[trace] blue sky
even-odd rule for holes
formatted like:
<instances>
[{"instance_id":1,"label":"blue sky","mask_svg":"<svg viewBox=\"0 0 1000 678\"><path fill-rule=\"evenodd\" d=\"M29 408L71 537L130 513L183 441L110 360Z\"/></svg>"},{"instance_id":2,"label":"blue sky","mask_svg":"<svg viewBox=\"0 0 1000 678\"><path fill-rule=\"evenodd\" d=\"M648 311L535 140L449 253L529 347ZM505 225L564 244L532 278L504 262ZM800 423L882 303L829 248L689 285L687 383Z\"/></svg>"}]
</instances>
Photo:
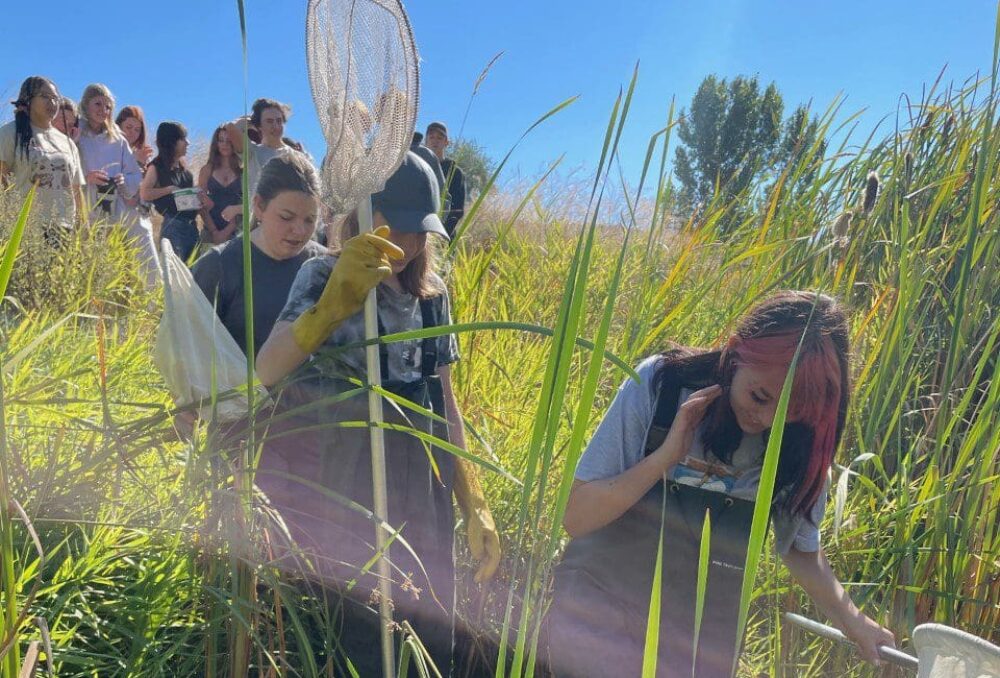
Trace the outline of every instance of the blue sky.
<instances>
[{"instance_id":1,"label":"blue sky","mask_svg":"<svg viewBox=\"0 0 1000 678\"><path fill-rule=\"evenodd\" d=\"M432 119L445 120L456 135L476 77L495 53L505 51L476 97L463 134L481 143L493 157L501 157L527 126L559 101L578 94L581 100L534 132L516 154L511 175L533 176L564 152L566 169L591 167L596 161L611 104L638 59L641 75L621 159L629 176L636 176L650 134L663 125L671 97L686 106L704 75L756 74L765 82L776 80L790 110L797 102L810 100L822 110L841 92L848 96L843 115L867 107L862 123L867 129L896 109L903 91L916 98L947 64L946 79L960 82L977 71L989 72L997 7L995 0L962 0L947 3L892 0L842 0L838 2L722 0L698 3L673 0L620 0L615 4L580 0L493 1L423 0L406 4L421 57L420 128ZM236 1L176 0L169 3L105 1L96 5L51 1L5 3L0 54L0 93L9 101L26 75L37 73L52 77L63 92L77 99L88 81L106 82L121 104L140 104L150 120L179 119L197 136L206 138L217 123L242 112L243 88ZM248 0L250 97L267 96L289 102L295 110L286 133L303 141L318 158L324 150L305 74L304 20L306 0ZM0 119L11 118L7 106Z\"/></svg>"}]
</instances>

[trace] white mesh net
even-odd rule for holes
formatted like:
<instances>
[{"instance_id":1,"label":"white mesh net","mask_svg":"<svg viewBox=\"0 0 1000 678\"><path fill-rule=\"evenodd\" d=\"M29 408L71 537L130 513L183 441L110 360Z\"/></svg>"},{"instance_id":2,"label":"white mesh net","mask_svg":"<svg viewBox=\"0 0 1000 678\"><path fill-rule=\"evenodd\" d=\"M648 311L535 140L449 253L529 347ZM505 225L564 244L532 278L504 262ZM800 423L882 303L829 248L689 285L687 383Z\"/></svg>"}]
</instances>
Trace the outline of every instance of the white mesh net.
<instances>
[{"instance_id":1,"label":"white mesh net","mask_svg":"<svg viewBox=\"0 0 1000 678\"><path fill-rule=\"evenodd\" d=\"M307 12L307 58L311 90L327 145L327 151L322 164L324 198L335 212L343 213L355 208L363 197L381 190L385 181L400 164L409 146L415 123L419 89L416 50L408 20L399 0L310 0Z\"/></svg>"},{"instance_id":2,"label":"white mesh net","mask_svg":"<svg viewBox=\"0 0 1000 678\"><path fill-rule=\"evenodd\" d=\"M976 636L940 624L923 624L914 629L913 638L919 661L919 678L1000 678L1000 648Z\"/></svg>"}]
</instances>

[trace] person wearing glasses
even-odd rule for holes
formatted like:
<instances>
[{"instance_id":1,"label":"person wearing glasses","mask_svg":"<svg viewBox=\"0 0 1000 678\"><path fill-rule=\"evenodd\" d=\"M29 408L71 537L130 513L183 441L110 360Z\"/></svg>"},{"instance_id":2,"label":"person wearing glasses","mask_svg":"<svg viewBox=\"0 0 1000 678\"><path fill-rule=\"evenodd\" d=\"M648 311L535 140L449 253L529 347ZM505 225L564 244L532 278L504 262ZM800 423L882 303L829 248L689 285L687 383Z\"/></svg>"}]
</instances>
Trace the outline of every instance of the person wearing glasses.
<instances>
[{"instance_id":1,"label":"person wearing glasses","mask_svg":"<svg viewBox=\"0 0 1000 678\"><path fill-rule=\"evenodd\" d=\"M36 187L32 212L42 225L47 241L58 245L65 230L72 228L83 211L81 187L85 184L81 160L76 146L71 139L54 126L53 120L57 115L60 97L54 84L42 76L33 76L26 79L21 85L17 99L13 103L15 114L14 120L0 127L0 182L3 186L12 185L20 196L26 196L32 186Z\"/></svg>"}]
</instances>

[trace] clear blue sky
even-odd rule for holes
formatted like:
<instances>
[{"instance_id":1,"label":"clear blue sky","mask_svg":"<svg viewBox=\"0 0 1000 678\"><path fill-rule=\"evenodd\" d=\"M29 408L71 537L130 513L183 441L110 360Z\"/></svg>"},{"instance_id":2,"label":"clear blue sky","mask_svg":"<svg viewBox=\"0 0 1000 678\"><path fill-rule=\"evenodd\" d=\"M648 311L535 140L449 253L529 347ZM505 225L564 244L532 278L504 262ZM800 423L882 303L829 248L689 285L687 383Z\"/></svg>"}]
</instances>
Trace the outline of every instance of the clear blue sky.
<instances>
[{"instance_id":1,"label":"clear blue sky","mask_svg":"<svg viewBox=\"0 0 1000 678\"><path fill-rule=\"evenodd\" d=\"M513 170L531 176L564 151L567 167L591 167L596 160L608 113L620 85L628 80L635 61L640 60L640 81L622 156L627 173L634 176L645 152L648 135L663 125L671 96L685 106L705 74L757 74L765 82L776 80L789 110L796 102L812 100L822 110L840 91L848 96L845 110L870 109L863 120L867 128L896 109L901 92L917 97L947 64L946 80L960 82L977 71L989 72L997 5L995 0L960 0L948 3L907 0L842 0L838 2L727 0L699 3L676 0L620 0L612 4L584 0L507 0L503 2L424 0L407 4L421 58L420 128L433 119L445 120L456 134L477 74L497 51L505 51L477 96L464 132L498 159L531 122L560 100L579 93L581 100L533 133L516 154ZM121 104L140 104L153 123L174 118L186 123L195 137L207 137L216 124L242 112L243 88L236 0L175 0L168 3L107 0L89 5L59 0L36 2L16 0L4 4L0 43L0 94L12 99L22 78L33 73L49 75L63 92L77 99L88 81L106 82ZM303 141L317 158L325 151L312 105L304 65L304 0L248 0L250 97L267 96L289 102L295 110L286 133ZM9 119L12 111L6 106L0 119Z\"/></svg>"}]
</instances>

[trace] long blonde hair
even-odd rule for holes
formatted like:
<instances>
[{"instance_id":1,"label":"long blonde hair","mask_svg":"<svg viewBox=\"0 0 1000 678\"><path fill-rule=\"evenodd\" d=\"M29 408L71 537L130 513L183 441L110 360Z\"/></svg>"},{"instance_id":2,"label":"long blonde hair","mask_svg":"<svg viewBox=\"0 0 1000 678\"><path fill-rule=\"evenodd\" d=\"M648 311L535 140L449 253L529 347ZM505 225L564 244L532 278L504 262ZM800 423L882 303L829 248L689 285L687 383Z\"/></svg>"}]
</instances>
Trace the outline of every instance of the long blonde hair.
<instances>
[{"instance_id":1,"label":"long blonde hair","mask_svg":"<svg viewBox=\"0 0 1000 678\"><path fill-rule=\"evenodd\" d=\"M109 100L111 104L111 110L105 122L105 132L111 140L118 140L122 135L114 121L114 115L115 99L110 90L106 85L99 83L92 83L86 87L81 98L80 105L79 117L83 124L80 126L81 132L88 133L92 133L89 123L87 109L90 102L95 98L99 96L103 96Z\"/></svg>"}]
</instances>

